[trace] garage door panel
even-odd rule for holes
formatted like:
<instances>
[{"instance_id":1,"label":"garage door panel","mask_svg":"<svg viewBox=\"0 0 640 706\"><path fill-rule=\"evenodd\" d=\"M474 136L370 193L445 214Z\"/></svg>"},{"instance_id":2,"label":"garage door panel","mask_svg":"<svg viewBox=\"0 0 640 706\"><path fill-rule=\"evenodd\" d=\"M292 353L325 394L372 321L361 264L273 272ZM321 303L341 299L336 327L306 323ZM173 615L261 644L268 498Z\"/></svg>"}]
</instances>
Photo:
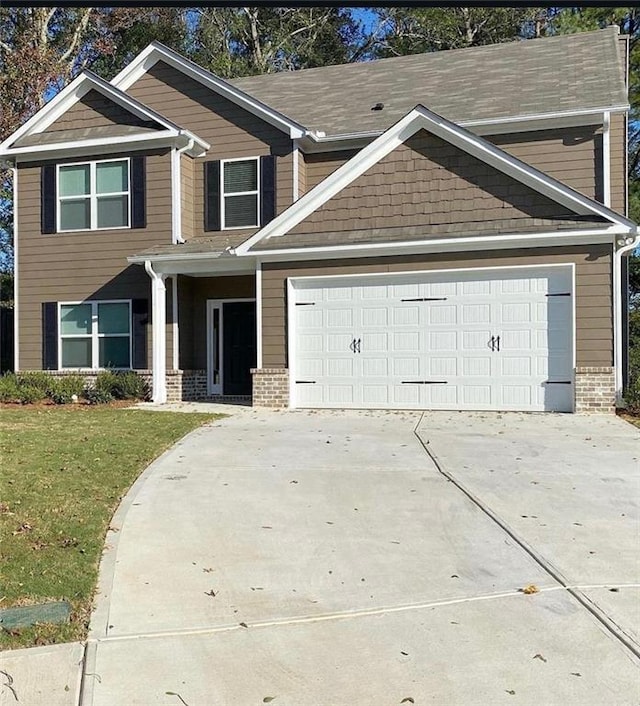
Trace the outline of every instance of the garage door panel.
<instances>
[{"instance_id":1,"label":"garage door panel","mask_svg":"<svg viewBox=\"0 0 640 706\"><path fill-rule=\"evenodd\" d=\"M295 300L310 305L293 307L295 318L295 378L315 383L297 386L294 401L300 406L462 409L571 410L574 386L563 384L573 380L573 300L571 268L535 268L509 271L481 271L393 274L362 278L354 277L322 286L301 284ZM403 275L412 281L398 282Z\"/></svg>"}]
</instances>

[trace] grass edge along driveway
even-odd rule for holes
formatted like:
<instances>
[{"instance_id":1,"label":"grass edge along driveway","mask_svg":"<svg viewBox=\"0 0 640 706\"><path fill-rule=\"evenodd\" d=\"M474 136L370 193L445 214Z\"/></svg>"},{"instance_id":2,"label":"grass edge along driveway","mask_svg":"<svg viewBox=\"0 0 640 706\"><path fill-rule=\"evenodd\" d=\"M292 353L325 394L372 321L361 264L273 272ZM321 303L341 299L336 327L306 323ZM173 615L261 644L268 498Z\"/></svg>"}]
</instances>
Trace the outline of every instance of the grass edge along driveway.
<instances>
[{"instance_id":1,"label":"grass edge along driveway","mask_svg":"<svg viewBox=\"0 0 640 706\"><path fill-rule=\"evenodd\" d=\"M148 464L190 431L218 417L210 414L158 412L129 408L82 406L64 406L3 407L0 411L0 536L1 540L0 563L0 608L41 603L51 600L68 600L72 606L71 622L60 625L42 624L10 631L0 628L0 649L8 649L80 640L86 637L103 545L110 520L121 499Z\"/></svg>"}]
</instances>

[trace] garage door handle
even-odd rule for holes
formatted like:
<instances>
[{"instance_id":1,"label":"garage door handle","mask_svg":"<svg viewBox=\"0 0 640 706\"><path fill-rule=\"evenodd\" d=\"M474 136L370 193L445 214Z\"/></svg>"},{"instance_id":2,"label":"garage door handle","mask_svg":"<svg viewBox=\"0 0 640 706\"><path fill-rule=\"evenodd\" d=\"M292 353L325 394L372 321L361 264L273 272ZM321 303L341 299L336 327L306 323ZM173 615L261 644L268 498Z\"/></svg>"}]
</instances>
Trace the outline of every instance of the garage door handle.
<instances>
[{"instance_id":1,"label":"garage door handle","mask_svg":"<svg viewBox=\"0 0 640 706\"><path fill-rule=\"evenodd\" d=\"M361 353L361 340L359 337L355 343L356 352L359 353Z\"/></svg>"},{"instance_id":2,"label":"garage door handle","mask_svg":"<svg viewBox=\"0 0 640 706\"><path fill-rule=\"evenodd\" d=\"M497 336L496 339L496 345L497 347L496 349L499 353L500 349L500 336Z\"/></svg>"},{"instance_id":3,"label":"garage door handle","mask_svg":"<svg viewBox=\"0 0 640 706\"><path fill-rule=\"evenodd\" d=\"M493 352L495 349L495 337L493 336L492 335L489 341L488 341L487 345Z\"/></svg>"}]
</instances>

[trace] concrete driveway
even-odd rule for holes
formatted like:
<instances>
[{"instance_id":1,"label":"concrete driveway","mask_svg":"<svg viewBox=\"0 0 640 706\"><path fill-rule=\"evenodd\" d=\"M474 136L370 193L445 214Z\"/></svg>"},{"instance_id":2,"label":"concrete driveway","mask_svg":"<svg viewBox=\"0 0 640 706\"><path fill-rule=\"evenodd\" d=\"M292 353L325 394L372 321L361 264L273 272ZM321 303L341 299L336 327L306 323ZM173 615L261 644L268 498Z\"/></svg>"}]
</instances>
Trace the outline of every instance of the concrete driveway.
<instances>
[{"instance_id":1,"label":"concrete driveway","mask_svg":"<svg viewBox=\"0 0 640 706\"><path fill-rule=\"evenodd\" d=\"M86 656L82 706L186 705L367 706L374 704L434 704L637 705L640 700L640 670L638 658L638 456L640 435L618 419L552 415L344 412L260 412L248 409L193 433L157 461L141 476L115 517L101 569L101 587ZM527 595L521 589L531 584L538 591Z\"/></svg>"}]
</instances>

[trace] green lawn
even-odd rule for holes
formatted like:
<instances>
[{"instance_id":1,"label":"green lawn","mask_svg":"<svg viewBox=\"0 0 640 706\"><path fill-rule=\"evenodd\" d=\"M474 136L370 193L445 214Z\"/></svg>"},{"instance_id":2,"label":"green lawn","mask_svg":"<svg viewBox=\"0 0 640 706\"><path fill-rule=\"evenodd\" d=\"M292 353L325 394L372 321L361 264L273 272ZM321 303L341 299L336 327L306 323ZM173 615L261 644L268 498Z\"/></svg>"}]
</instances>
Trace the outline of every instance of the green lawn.
<instances>
[{"instance_id":1,"label":"green lawn","mask_svg":"<svg viewBox=\"0 0 640 706\"><path fill-rule=\"evenodd\" d=\"M10 632L0 629L0 647L7 648L83 639L86 634L101 553L108 524L120 500L149 462L191 430L213 419L215 415L156 412L135 409L83 405L59 407L6 407L0 410L0 536L2 540L0 566L0 608L64 599L72 604L71 623L59 626L41 625Z\"/></svg>"}]
</instances>

